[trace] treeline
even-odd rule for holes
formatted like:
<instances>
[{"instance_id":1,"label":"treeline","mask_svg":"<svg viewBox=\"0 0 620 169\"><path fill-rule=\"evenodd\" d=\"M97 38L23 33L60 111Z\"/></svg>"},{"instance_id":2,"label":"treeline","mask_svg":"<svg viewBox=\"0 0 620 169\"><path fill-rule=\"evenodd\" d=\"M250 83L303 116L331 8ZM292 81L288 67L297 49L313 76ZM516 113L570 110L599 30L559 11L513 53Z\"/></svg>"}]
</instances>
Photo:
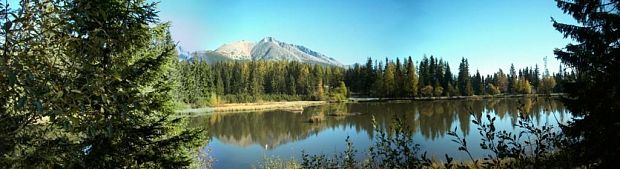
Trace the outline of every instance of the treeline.
<instances>
[{"instance_id":1,"label":"treeline","mask_svg":"<svg viewBox=\"0 0 620 169\"><path fill-rule=\"evenodd\" d=\"M363 65L355 64L345 72L345 82L349 87L352 94L360 96L377 97L420 97L443 96L461 96L484 95L511 94L525 94L538 93L545 94L562 91L562 86L560 82L566 81L575 75L571 72L566 72L560 65L560 72L551 75L546 67L542 75L537 65L534 67L527 67L517 71L512 64L507 74L502 69L491 75L482 76L477 70L475 74L471 75L468 60L463 57L459 65L457 75L453 74L447 61L433 56L429 57L424 56L419 63L419 70L410 56L402 61L398 58L394 61L386 58L384 62L368 58L367 62Z\"/></svg>"},{"instance_id":2,"label":"treeline","mask_svg":"<svg viewBox=\"0 0 620 169\"><path fill-rule=\"evenodd\" d=\"M561 66L559 72L551 75L546 68L542 75L538 65L517 70L512 65L506 74L502 69L491 75L482 76L477 70L472 76L467 58L462 58L456 74L452 73L448 62L440 58L424 56L417 67L415 61L410 57L402 59L380 61L369 58L365 65L355 64L348 68L287 61L254 61L220 62L212 64L202 61L179 61L175 63L175 69L173 77L178 86L174 88L173 94L177 101L198 106L210 106L221 103L292 100L344 100L349 96L348 89L356 97L424 97L513 94L529 94L533 93L546 94L563 91L562 82L573 77L573 73L565 72Z\"/></svg>"},{"instance_id":3,"label":"treeline","mask_svg":"<svg viewBox=\"0 0 620 169\"><path fill-rule=\"evenodd\" d=\"M346 99L347 93L347 88L343 81L343 77L345 69L341 67L295 62L279 61L220 62L213 64L208 64L202 61L180 61L176 63L176 69L174 77L178 85L173 92L176 100L181 102L193 104L196 106L206 106L216 104L223 102L245 102L291 100L342 100Z\"/></svg>"}]
</instances>

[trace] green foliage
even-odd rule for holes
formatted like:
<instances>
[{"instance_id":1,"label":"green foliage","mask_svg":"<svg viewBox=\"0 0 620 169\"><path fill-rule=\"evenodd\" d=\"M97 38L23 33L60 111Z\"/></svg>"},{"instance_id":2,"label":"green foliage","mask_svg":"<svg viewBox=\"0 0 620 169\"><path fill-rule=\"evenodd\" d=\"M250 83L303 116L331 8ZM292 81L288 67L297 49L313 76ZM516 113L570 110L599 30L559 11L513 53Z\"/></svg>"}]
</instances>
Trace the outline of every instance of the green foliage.
<instances>
[{"instance_id":1,"label":"green foliage","mask_svg":"<svg viewBox=\"0 0 620 169\"><path fill-rule=\"evenodd\" d=\"M242 62L220 62L213 64L196 60L197 61L183 61L175 63L176 73L174 78L178 83L178 90L174 90L177 100L196 106L211 106L218 102L236 103L243 102L272 101L289 100L322 100L327 99L326 93L338 87L343 78L342 68L333 66L324 66L304 63L283 61L271 62L262 61ZM220 97L214 99L213 94Z\"/></svg>"},{"instance_id":2,"label":"green foliage","mask_svg":"<svg viewBox=\"0 0 620 169\"><path fill-rule=\"evenodd\" d=\"M490 84L487 86L487 90L488 94L492 95L496 95L501 94L501 91L496 87L492 84Z\"/></svg>"},{"instance_id":3,"label":"green foliage","mask_svg":"<svg viewBox=\"0 0 620 169\"><path fill-rule=\"evenodd\" d=\"M405 96L413 96L413 97L417 96L418 92L418 77L417 75L415 66L410 56L406 62L406 75L404 88L405 92Z\"/></svg>"},{"instance_id":4,"label":"green foliage","mask_svg":"<svg viewBox=\"0 0 620 169\"><path fill-rule=\"evenodd\" d=\"M334 91L330 93L330 100L340 101L344 101L347 100L348 91L346 86L344 82L340 81L338 87L334 89Z\"/></svg>"},{"instance_id":5,"label":"green foliage","mask_svg":"<svg viewBox=\"0 0 620 169\"><path fill-rule=\"evenodd\" d=\"M480 118L480 117L471 121L477 126L481 137L480 148L492 152L488 156L482 159L474 159L469 151L466 139L460 137L457 133L457 128L447 134L455 138L451 140L459 145L458 150L466 153L470 157L471 163L476 165L481 164L481 168L546 168L567 167L564 156L557 154L552 150L556 149L557 141L561 138L558 132L553 130L555 127L546 125L537 128L535 124L528 116L520 116L518 123L514 126L524 130L517 134L505 131L498 131L495 126L496 117L492 117L487 114L486 121ZM467 167L462 164L452 164L450 158L447 154L448 164L445 166L450 166Z\"/></svg>"},{"instance_id":6,"label":"green foliage","mask_svg":"<svg viewBox=\"0 0 620 169\"><path fill-rule=\"evenodd\" d=\"M501 68L494 76L495 76L494 85L496 87L500 90L501 93L506 93L509 91L508 86L509 86L508 84L509 80L505 73L504 73Z\"/></svg>"},{"instance_id":7,"label":"green foliage","mask_svg":"<svg viewBox=\"0 0 620 169\"><path fill-rule=\"evenodd\" d=\"M13 4L6 4L2 1L0 5L0 24L2 28L0 32L0 137L0 165L4 168L33 168L54 166L64 156L60 155L54 157L50 155L59 150L59 146L46 146L46 144L53 144L59 142L72 142L66 138L59 138L60 132L57 127L53 127L43 124L48 116L54 114L59 106L55 104L64 91L57 86L60 81L57 77L62 68L56 65L58 52L53 50L58 44L50 39L50 33L58 30L50 28L49 24L43 25L42 19L56 19L55 15L45 15L40 12L44 9L54 12L58 9L51 9L43 8L48 3L39 3L25 2L28 6L20 7ZM42 26L50 30L36 30ZM38 34L34 34L30 32L45 32Z\"/></svg>"},{"instance_id":8,"label":"green foliage","mask_svg":"<svg viewBox=\"0 0 620 169\"><path fill-rule=\"evenodd\" d=\"M537 68L527 67L517 71L512 65L509 74L504 73L502 69L490 76L483 77L478 71L472 77L469 72L469 65L467 59L462 58L457 77L454 77L447 62L432 56L428 57L424 56L420 62L419 70L416 70L414 62L410 57L402 62L397 57L396 62L390 60L380 61L373 61L370 57L365 65L354 64L353 66L345 70L344 80L354 97L388 97L392 98L407 97L415 97L420 96L424 97L435 96L461 96L482 95L489 94L490 89L496 89L499 91L493 91L492 95L503 93L509 94L524 93L516 91L518 78L525 79L532 83L531 88L538 89L546 83L540 80ZM566 81L571 76L570 73L562 72L551 77L558 81ZM430 86L434 89L429 91L422 91L426 86ZM558 92L557 86L549 92ZM434 90L439 88L444 90L440 93ZM538 92L530 89L530 93ZM548 92L545 90L538 93ZM491 85L495 87L488 87ZM539 83L533 83L535 81Z\"/></svg>"},{"instance_id":9,"label":"green foliage","mask_svg":"<svg viewBox=\"0 0 620 169\"><path fill-rule=\"evenodd\" d=\"M607 0L603 1L595 0L565 1L556 0L557 6L576 20L576 25L560 23L552 19L554 28L560 32L567 38L571 38L574 42L554 51L556 57L569 67L575 71L575 78L567 83L563 87L568 96L565 100L565 106L578 118L564 128L564 132L570 139L566 140L567 148L563 150L574 157L569 161L594 168L615 168L620 157L620 116L620 96L619 92L620 84L616 78L620 76L620 51L619 36L620 25L618 21L620 17L620 0Z\"/></svg>"},{"instance_id":10,"label":"green foliage","mask_svg":"<svg viewBox=\"0 0 620 169\"><path fill-rule=\"evenodd\" d=\"M384 87L383 88L385 93L383 94L386 96L391 97L395 95L396 88L395 73L395 67L393 62L386 62L386 67L383 76L384 84L383 82Z\"/></svg>"},{"instance_id":11,"label":"green foliage","mask_svg":"<svg viewBox=\"0 0 620 169\"><path fill-rule=\"evenodd\" d=\"M548 94L552 93L552 92L556 85L556 82L554 78L553 77L545 76L547 77L543 77L539 85L538 92L541 93Z\"/></svg>"},{"instance_id":12,"label":"green foliage","mask_svg":"<svg viewBox=\"0 0 620 169\"><path fill-rule=\"evenodd\" d=\"M441 96L443 92L443 87L439 86L435 86L437 87L434 87L433 94L435 96Z\"/></svg>"},{"instance_id":13,"label":"green foliage","mask_svg":"<svg viewBox=\"0 0 620 169\"><path fill-rule=\"evenodd\" d=\"M373 126L375 130L375 142L373 146L369 147L368 152L368 158L360 162L355 160L355 153L357 152L348 136L346 140L346 149L343 153L336 154L332 157L328 157L324 154L314 155L309 155L302 151L302 157L301 168L387 168L419 168L424 166L428 166L432 163L426 156L426 154L420 154L419 145L414 143L412 130L399 118L394 118L391 127L385 129L377 127L373 116Z\"/></svg>"},{"instance_id":14,"label":"green foliage","mask_svg":"<svg viewBox=\"0 0 620 169\"><path fill-rule=\"evenodd\" d=\"M531 94L532 92L532 86L528 80L524 78L518 78L515 85L516 89L514 90L518 93L523 94Z\"/></svg>"},{"instance_id":15,"label":"green foliage","mask_svg":"<svg viewBox=\"0 0 620 169\"><path fill-rule=\"evenodd\" d=\"M262 163L261 163L257 166L252 166L252 168L257 169L297 169L301 168L300 164L296 161L294 159L284 160L279 157L264 157Z\"/></svg>"},{"instance_id":16,"label":"green foliage","mask_svg":"<svg viewBox=\"0 0 620 169\"><path fill-rule=\"evenodd\" d=\"M432 86L428 85L426 86L425 86L421 89L420 93L421 91L421 96L426 97L431 97L433 96L433 92L434 90Z\"/></svg>"},{"instance_id":17,"label":"green foliage","mask_svg":"<svg viewBox=\"0 0 620 169\"><path fill-rule=\"evenodd\" d=\"M461 91L461 95L468 96L470 96L474 94L473 88L471 82L471 78L469 72L469 65L467 59L463 58L462 59L461 63L459 66L458 83L459 91Z\"/></svg>"},{"instance_id":18,"label":"green foliage","mask_svg":"<svg viewBox=\"0 0 620 169\"><path fill-rule=\"evenodd\" d=\"M375 131L373 145L368 148L366 158L355 160L356 151L348 136L346 140L346 149L342 152L337 153L332 156L321 154L311 155L302 151L302 158L300 162L288 162L300 165L276 165L276 168L291 166L303 168L571 168L578 167L567 161L569 156L557 152L558 146L558 141L562 140L562 136L555 126L545 125L538 127L531 117L526 115L526 103L520 105L518 109L520 115L515 126L519 132L513 133L497 129L495 125L496 118L488 114L483 117L481 115L471 114L475 118L471 122L476 125L481 139L480 148L489 153L486 157L478 159L473 157L469 149L468 141L457 134L458 127L447 133L458 146L458 150L466 153L471 161L456 161L449 155L445 154L446 162L433 161L426 157L426 153L421 152L419 146L413 139L414 131L401 120L407 117L394 117L388 127L377 126L374 116L372 123ZM263 163L270 163L274 160L267 160Z\"/></svg>"},{"instance_id":19,"label":"green foliage","mask_svg":"<svg viewBox=\"0 0 620 169\"><path fill-rule=\"evenodd\" d=\"M199 131L181 129L184 120L173 118L170 75L169 66L176 57L175 46L168 31L169 24L157 22L155 4L143 1L97 0L74 0L70 1L24 1L12 19L5 18L2 23L5 27L0 69L2 76L0 103L2 134L2 139L0 164L7 168L79 168L96 166L102 168L175 168L188 166L194 161L192 153L202 143ZM13 23L14 29L7 28ZM41 128L46 133L38 133Z\"/></svg>"},{"instance_id":20,"label":"green foliage","mask_svg":"<svg viewBox=\"0 0 620 169\"><path fill-rule=\"evenodd\" d=\"M215 94L215 92L213 92L205 98L200 98L195 104L196 107L216 106L219 104L220 104L220 97Z\"/></svg>"}]
</instances>

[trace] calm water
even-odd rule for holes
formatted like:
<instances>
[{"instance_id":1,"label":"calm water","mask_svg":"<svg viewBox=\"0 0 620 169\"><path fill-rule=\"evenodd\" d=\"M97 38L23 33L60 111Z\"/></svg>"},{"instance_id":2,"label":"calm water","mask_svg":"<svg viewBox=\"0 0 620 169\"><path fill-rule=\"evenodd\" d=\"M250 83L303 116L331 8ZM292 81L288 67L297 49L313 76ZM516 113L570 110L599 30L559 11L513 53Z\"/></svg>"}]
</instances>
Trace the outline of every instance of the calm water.
<instances>
[{"instance_id":1,"label":"calm water","mask_svg":"<svg viewBox=\"0 0 620 169\"><path fill-rule=\"evenodd\" d=\"M449 154L457 159L466 159L466 154L457 150L457 144L451 142L452 137L446 135L447 131L457 129L459 135L466 136L470 150L474 156L479 157L485 156L490 153L479 149L480 136L475 125L471 121L477 117L483 117L488 113L493 116L497 117L496 126L499 130L516 131L514 125L517 121L518 114L522 112L531 117L534 123L541 125L547 124L557 126L558 122L563 123L570 120L571 116L565 109L561 102L551 99L499 99L464 101L424 101L389 103L362 103L332 104L305 108L303 112L274 111L262 112L216 114L196 117L191 119L191 126L207 128L210 136L210 141L208 146L211 150L211 155L216 159L215 168L248 168L261 162L264 157L279 157L284 159L299 158L302 150L311 154L322 153L330 155L345 150L345 138L349 135L358 151L358 157L363 158L365 151L373 142L373 130L370 117L374 116L379 126L385 127L390 124L392 118L403 118L415 131L414 141L421 146L421 150L442 159L444 154ZM307 123L308 118L315 115L325 115L325 120L320 123ZM356 115L344 116L328 116L334 113L350 113Z\"/></svg>"}]
</instances>

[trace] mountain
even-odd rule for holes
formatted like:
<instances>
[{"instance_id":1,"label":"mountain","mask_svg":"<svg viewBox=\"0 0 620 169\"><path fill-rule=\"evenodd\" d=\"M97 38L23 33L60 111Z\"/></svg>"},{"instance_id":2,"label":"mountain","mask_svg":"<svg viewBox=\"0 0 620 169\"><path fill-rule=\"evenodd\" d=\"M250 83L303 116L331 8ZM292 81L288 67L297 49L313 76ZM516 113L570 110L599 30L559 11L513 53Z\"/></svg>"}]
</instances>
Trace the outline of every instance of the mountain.
<instances>
[{"instance_id":1,"label":"mountain","mask_svg":"<svg viewBox=\"0 0 620 169\"><path fill-rule=\"evenodd\" d=\"M251 52L256 43L249 41L243 40L241 41L228 44L225 44L215 50L215 52L216 52L223 55L235 60L247 60L252 59L251 54Z\"/></svg>"},{"instance_id":2,"label":"mountain","mask_svg":"<svg viewBox=\"0 0 620 169\"><path fill-rule=\"evenodd\" d=\"M334 59L325 55L312 50L300 45L291 44L279 41L271 37L267 37L255 43L255 42L244 40L225 44L213 51L193 52L190 57L183 57L179 56L180 59L193 60L199 60L206 61L209 63L228 60L255 60L278 61L280 60L295 61L307 63L321 64L343 66L343 65Z\"/></svg>"},{"instance_id":3,"label":"mountain","mask_svg":"<svg viewBox=\"0 0 620 169\"><path fill-rule=\"evenodd\" d=\"M257 60L286 60L303 62L310 63L324 64L341 66L343 65L334 59L335 58L328 57L322 54L309 49L303 46L291 44L286 43L278 41L271 37L266 37L257 43L253 48L251 53L252 59Z\"/></svg>"},{"instance_id":4,"label":"mountain","mask_svg":"<svg viewBox=\"0 0 620 169\"><path fill-rule=\"evenodd\" d=\"M186 59L191 61L195 60L204 61L210 64L211 64L224 61L229 61L234 60L227 56L225 56L217 52L209 50L205 51L200 51L191 53L191 57L188 59Z\"/></svg>"}]
</instances>

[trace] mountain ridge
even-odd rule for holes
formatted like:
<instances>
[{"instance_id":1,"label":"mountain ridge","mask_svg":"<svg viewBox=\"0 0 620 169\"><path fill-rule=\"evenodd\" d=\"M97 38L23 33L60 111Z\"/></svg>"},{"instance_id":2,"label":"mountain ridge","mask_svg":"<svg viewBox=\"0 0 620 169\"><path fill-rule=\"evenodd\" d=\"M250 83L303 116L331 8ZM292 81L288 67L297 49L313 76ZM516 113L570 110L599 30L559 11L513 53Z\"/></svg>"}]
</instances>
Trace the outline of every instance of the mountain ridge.
<instances>
[{"instance_id":1,"label":"mountain ridge","mask_svg":"<svg viewBox=\"0 0 620 169\"><path fill-rule=\"evenodd\" d=\"M254 42L246 40L237 41L229 43L226 43L214 50L198 51L189 53L184 51L179 51L179 59L184 60L201 60L210 63L227 60L235 60L248 61L252 60L275 61L295 61L307 63L332 65L339 66L344 66L334 58L332 58L301 45L291 44L279 41L272 37L266 37L257 42Z\"/></svg>"}]
</instances>

